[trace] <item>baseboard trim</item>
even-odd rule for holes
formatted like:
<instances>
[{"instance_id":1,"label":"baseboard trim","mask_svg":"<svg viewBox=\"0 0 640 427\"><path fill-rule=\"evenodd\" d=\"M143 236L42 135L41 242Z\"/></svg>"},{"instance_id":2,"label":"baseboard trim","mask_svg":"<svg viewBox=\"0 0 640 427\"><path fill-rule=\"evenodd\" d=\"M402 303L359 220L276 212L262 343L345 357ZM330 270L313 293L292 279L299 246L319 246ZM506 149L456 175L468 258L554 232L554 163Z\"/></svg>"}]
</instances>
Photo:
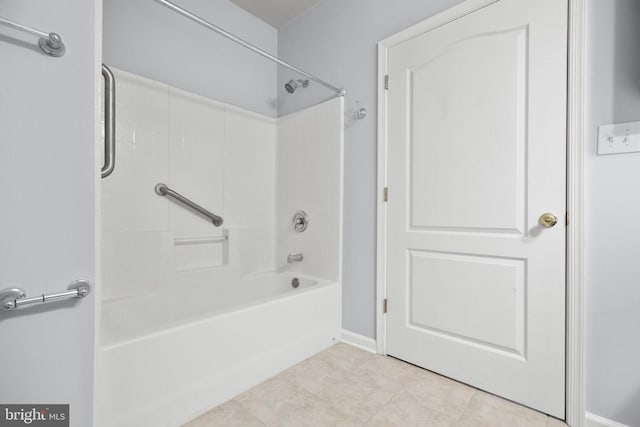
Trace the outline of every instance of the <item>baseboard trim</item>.
<instances>
[{"instance_id":1,"label":"baseboard trim","mask_svg":"<svg viewBox=\"0 0 640 427\"><path fill-rule=\"evenodd\" d=\"M365 336L349 331L342 329L340 335L340 340L344 343L375 354L377 353L376 348L377 350L376 341L373 339Z\"/></svg>"},{"instance_id":2,"label":"baseboard trim","mask_svg":"<svg viewBox=\"0 0 640 427\"><path fill-rule=\"evenodd\" d=\"M585 415L586 427L628 427L630 426L613 421L597 415L593 414L587 412Z\"/></svg>"}]
</instances>

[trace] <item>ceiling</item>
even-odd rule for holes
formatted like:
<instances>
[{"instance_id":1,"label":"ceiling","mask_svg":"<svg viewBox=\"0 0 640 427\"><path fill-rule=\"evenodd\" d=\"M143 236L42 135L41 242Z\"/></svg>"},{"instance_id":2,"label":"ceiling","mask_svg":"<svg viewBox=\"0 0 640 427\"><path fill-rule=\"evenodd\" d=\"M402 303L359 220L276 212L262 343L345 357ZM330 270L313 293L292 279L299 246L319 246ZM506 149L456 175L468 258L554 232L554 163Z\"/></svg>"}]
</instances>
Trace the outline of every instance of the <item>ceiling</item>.
<instances>
[{"instance_id":1,"label":"ceiling","mask_svg":"<svg viewBox=\"0 0 640 427\"><path fill-rule=\"evenodd\" d=\"M256 16L276 28L278 28L292 18L299 15L322 0L230 0L235 4L250 13Z\"/></svg>"}]
</instances>

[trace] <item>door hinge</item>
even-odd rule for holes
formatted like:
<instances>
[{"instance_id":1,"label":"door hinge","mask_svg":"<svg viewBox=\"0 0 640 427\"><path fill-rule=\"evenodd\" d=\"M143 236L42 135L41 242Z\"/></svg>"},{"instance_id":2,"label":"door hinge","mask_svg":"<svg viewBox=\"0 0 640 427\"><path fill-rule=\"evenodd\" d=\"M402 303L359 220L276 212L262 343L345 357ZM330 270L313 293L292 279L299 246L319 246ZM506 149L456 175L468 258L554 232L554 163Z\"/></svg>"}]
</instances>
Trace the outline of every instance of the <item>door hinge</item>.
<instances>
[{"instance_id":1,"label":"door hinge","mask_svg":"<svg viewBox=\"0 0 640 427\"><path fill-rule=\"evenodd\" d=\"M386 314L388 310L388 301L386 297L383 301L383 313Z\"/></svg>"},{"instance_id":2,"label":"door hinge","mask_svg":"<svg viewBox=\"0 0 640 427\"><path fill-rule=\"evenodd\" d=\"M385 187L384 189L383 196L384 202L387 202L388 200L388 187Z\"/></svg>"},{"instance_id":3,"label":"door hinge","mask_svg":"<svg viewBox=\"0 0 640 427\"><path fill-rule=\"evenodd\" d=\"M384 84L385 90L388 90L389 88L389 75L387 74L384 79Z\"/></svg>"},{"instance_id":4,"label":"door hinge","mask_svg":"<svg viewBox=\"0 0 640 427\"><path fill-rule=\"evenodd\" d=\"M569 225L570 221L568 211L565 216L565 225Z\"/></svg>"}]
</instances>

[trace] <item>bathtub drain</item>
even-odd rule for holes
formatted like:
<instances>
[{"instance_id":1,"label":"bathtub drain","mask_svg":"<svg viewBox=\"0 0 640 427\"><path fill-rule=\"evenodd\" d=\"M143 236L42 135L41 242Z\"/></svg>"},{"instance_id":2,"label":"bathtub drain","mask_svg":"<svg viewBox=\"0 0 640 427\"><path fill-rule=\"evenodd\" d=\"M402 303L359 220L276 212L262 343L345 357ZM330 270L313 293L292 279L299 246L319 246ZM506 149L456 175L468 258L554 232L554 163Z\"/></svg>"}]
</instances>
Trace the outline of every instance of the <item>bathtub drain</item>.
<instances>
[{"instance_id":1,"label":"bathtub drain","mask_svg":"<svg viewBox=\"0 0 640 427\"><path fill-rule=\"evenodd\" d=\"M299 278L295 277L292 281L291 283L293 288L298 288L300 284Z\"/></svg>"}]
</instances>

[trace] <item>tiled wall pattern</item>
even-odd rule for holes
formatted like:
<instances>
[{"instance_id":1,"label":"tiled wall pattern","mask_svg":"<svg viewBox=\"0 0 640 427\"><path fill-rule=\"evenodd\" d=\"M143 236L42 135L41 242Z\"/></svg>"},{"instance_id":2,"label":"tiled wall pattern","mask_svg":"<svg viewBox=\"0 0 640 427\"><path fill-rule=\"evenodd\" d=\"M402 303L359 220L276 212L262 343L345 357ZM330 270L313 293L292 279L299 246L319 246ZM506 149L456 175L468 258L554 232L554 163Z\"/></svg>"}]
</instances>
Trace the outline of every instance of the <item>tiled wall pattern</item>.
<instances>
[{"instance_id":1,"label":"tiled wall pattern","mask_svg":"<svg viewBox=\"0 0 640 427\"><path fill-rule=\"evenodd\" d=\"M286 270L338 281L340 274L340 231L342 124L342 99L335 99L277 120L193 94L119 70L113 69L116 80L116 165L114 173L102 182L102 210L104 299L133 297L177 286L186 279L227 281L231 277L263 271ZM216 229L211 223L154 192L156 183L163 183L225 219L223 226ZM310 216L310 227L303 233L294 233L290 222L297 209L304 209ZM286 264L287 254L304 253L304 262L292 265ZM210 241L219 236L229 236L227 241ZM183 244L197 238L201 243Z\"/></svg>"},{"instance_id":2,"label":"tiled wall pattern","mask_svg":"<svg viewBox=\"0 0 640 427\"><path fill-rule=\"evenodd\" d=\"M220 275L228 276L228 269L237 269L238 274L273 269L275 249L275 156L276 120L198 96L122 71L113 69L116 79L116 168L111 176L102 181L103 282L105 299L134 296L159 291L162 286L175 286L178 272L197 271L202 278L202 269L211 269L210 280ZM155 185L160 181L224 218L224 225L219 228L154 192ZM213 237L229 234L229 241L176 246L176 239Z\"/></svg>"},{"instance_id":3,"label":"tiled wall pattern","mask_svg":"<svg viewBox=\"0 0 640 427\"><path fill-rule=\"evenodd\" d=\"M337 98L280 118L278 126L277 161L277 192L278 198L277 209L278 267L304 274L337 281L341 280L340 252L341 248L341 224L342 180L343 98ZM309 215L309 225L306 231L299 233L292 230L292 219L295 212L301 208ZM287 254L303 253L304 262L286 266Z\"/></svg>"}]
</instances>

